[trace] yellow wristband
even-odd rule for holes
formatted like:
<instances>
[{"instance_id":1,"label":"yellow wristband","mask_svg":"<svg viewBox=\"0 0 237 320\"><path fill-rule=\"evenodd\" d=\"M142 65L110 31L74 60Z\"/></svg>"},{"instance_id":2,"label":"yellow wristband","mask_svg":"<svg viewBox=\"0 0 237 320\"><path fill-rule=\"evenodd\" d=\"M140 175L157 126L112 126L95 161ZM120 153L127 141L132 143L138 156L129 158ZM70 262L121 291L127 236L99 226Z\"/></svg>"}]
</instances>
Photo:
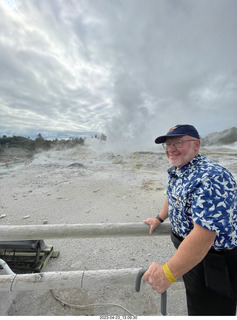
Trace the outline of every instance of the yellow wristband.
<instances>
[{"instance_id":1,"label":"yellow wristband","mask_svg":"<svg viewBox=\"0 0 237 320\"><path fill-rule=\"evenodd\" d=\"M166 262L163 266L163 270L166 276L171 283L174 283L172 282L176 281L175 277L173 276Z\"/></svg>"}]
</instances>

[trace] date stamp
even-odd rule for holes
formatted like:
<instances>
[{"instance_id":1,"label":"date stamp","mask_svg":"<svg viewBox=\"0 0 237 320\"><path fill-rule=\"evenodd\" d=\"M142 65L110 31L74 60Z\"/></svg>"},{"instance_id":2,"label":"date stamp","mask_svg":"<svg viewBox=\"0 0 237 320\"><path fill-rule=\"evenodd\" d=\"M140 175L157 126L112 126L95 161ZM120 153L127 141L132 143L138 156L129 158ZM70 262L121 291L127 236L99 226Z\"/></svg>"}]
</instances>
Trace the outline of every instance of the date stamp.
<instances>
[{"instance_id":1,"label":"date stamp","mask_svg":"<svg viewBox=\"0 0 237 320\"><path fill-rule=\"evenodd\" d=\"M99 319L102 320L129 320L138 319L138 317L136 316L129 315L121 316L113 315L115 316L111 315L106 315L104 316L100 316Z\"/></svg>"}]
</instances>

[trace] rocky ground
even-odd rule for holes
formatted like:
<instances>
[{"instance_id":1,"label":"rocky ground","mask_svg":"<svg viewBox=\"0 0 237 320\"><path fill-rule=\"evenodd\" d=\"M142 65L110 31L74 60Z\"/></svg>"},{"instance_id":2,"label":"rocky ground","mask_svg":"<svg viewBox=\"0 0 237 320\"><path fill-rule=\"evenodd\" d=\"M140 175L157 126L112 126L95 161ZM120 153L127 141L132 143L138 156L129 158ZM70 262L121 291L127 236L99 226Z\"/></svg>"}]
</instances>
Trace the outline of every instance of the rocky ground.
<instances>
[{"instance_id":1,"label":"rocky ground","mask_svg":"<svg viewBox=\"0 0 237 320\"><path fill-rule=\"evenodd\" d=\"M57 224L140 222L144 219L155 216L161 208L165 197L166 171L169 166L163 153L138 152L122 156L108 152L94 151L86 145L63 151L53 150L36 154L33 159L25 161L2 163L0 169L0 184L1 188L0 211L0 224L5 225L26 225ZM142 286L141 293L136 293L133 286L129 285L87 290L73 289L48 291L20 292L9 297L9 301L13 300L5 314L13 316L92 315L155 315L160 314L160 296L146 284ZM153 261L164 263L174 254L175 250L168 236L154 237L131 237L122 238L78 239L44 239L47 245L53 245L55 250L60 251L59 257L55 259L50 259L45 271L62 271L112 269L148 267ZM187 315L183 282L176 282L168 290L168 315ZM236 175L236 152L232 150L222 150L211 152L205 151L216 161L223 163ZM0 274L4 274L4 270L0 270Z\"/></svg>"}]
</instances>

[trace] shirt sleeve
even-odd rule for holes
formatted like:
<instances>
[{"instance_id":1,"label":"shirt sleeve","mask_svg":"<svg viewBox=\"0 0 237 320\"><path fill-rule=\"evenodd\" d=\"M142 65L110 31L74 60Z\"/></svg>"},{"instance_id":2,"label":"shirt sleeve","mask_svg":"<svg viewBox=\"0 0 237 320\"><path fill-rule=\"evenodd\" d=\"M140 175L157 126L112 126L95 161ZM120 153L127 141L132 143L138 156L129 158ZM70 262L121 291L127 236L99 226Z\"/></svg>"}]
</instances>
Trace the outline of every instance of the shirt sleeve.
<instances>
[{"instance_id":1,"label":"shirt sleeve","mask_svg":"<svg viewBox=\"0 0 237 320\"><path fill-rule=\"evenodd\" d=\"M204 178L194 193L194 199L192 211L193 217L193 221L199 225L211 231L215 231L218 235L223 234L227 235L232 232L233 220L234 203L236 200L235 196L236 194L235 181L226 174L221 175L211 176L210 175Z\"/></svg>"}]
</instances>

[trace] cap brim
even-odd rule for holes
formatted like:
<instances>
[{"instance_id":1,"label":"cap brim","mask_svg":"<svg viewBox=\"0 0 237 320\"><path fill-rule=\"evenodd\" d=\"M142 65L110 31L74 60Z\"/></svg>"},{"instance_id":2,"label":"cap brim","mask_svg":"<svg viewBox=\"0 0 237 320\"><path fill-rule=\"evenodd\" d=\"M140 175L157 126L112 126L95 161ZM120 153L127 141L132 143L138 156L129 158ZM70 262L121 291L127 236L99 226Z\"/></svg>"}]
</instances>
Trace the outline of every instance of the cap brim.
<instances>
[{"instance_id":1,"label":"cap brim","mask_svg":"<svg viewBox=\"0 0 237 320\"><path fill-rule=\"evenodd\" d=\"M183 132L182 134L168 134L164 136L157 137L155 140L155 143L158 144L164 143L168 137L169 137L184 136Z\"/></svg>"},{"instance_id":2,"label":"cap brim","mask_svg":"<svg viewBox=\"0 0 237 320\"><path fill-rule=\"evenodd\" d=\"M166 141L166 137L168 136L164 135L166 136L161 136L156 138L155 141L156 144L160 144Z\"/></svg>"}]
</instances>

